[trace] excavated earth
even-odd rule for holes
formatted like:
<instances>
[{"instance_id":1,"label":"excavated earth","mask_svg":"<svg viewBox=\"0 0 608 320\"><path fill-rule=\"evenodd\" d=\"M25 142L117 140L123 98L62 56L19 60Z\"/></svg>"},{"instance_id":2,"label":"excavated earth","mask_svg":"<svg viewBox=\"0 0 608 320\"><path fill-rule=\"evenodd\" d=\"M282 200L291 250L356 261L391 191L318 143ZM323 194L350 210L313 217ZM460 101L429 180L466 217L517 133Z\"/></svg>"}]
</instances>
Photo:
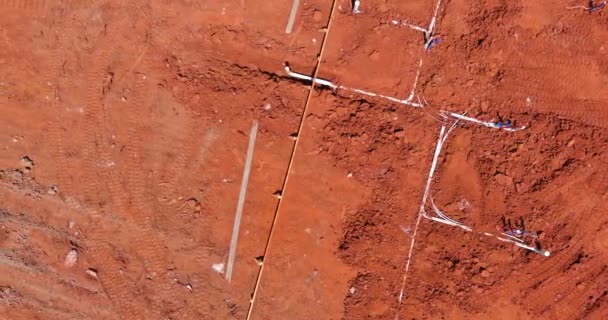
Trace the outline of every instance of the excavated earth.
<instances>
[{"instance_id":1,"label":"excavated earth","mask_svg":"<svg viewBox=\"0 0 608 320\"><path fill-rule=\"evenodd\" d=\"M293 1L0 0L0 319L349 319L608 319L608 114L608 8L593 12L565 7L587 5L587 1L460 0L362 1L360 14L351 13L351 0L299 0L292 31L286 30ZM431 200L449 216L473 228L475 233L426 219L418 214L441 125L449 122L438 111L448 110L486 121L510 120L527 128L511 133L460 120L445 142L430 189ZM535 245L551 252L549 258L482 234L495 231L502 218L520 222L539 236ZM230 282L226 273L249 140L255 145ZM344 87L333 90L288 76L285 63L295 72L326 79ZM423 33L403 23L427 29L434 16L440 43L425 52ZM346 87L425 104L420 108L350 90Z\"/></svg>"}]
</instances>

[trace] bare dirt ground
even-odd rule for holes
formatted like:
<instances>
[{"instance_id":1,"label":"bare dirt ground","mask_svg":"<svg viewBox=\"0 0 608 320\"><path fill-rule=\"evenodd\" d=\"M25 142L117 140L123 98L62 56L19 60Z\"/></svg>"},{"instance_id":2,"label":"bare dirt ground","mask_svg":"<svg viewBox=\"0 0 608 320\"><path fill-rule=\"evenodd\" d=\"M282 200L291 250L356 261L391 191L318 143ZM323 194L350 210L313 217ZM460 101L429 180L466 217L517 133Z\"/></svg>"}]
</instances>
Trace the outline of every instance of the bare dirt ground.
<instances>
[{"instance_id":1,"label":"bare dirt ground","mask_svg":"<svg viewBox=\"0 0 608 320\"><path fill-rule=\"evenodd\" d=\"M608 55L608 8L593 12L565 7L588 4L584 1L458 0L362 1L360 14L351 13L351 1L298 0L291 32L286 31L293 1L102 1L0 0L0 319L608 319L608 176L604 173L608 157ZM452 111L487 121L510 119L528 128L513 133L462 121L452 130L439 157L430 193L434 203L453 218L476 230L472 232L426 219L419 212L442 120L439 110ZM503 217L524 222L550 256L546 257L487 236ZM231 242L252 127L259 123L236 248ZM341 84L337 91L292 78L284 68L285 61L295 71ZM428 30L434 16L434 31L443 41L425 52L424 34L413 25ZM230 282L227 277L230 248L237 249ZM357 92L352 88L397 98L392 100Z\"/></svg>"}]
</instances>

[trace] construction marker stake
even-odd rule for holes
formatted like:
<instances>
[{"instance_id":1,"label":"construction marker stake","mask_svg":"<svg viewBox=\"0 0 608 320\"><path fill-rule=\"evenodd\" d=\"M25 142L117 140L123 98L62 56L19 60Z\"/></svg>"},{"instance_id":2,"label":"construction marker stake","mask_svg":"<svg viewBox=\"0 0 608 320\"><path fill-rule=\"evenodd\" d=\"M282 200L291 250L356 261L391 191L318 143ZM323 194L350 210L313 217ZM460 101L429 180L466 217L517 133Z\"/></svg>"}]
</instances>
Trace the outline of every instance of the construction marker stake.
<instances>
[{"instance_id":1,"label":"construction marker stake","mask_svg":"<svg viewBox=\"0 0 608 320\"><path fill-rule=\"evenodd\" d=\"M360 5L360 1L359 0L355 0L354 2L353 0L353 4L352 13L354 14L358 14L363 12L360 10L359 9Z\"/></svg>"},{"instance_id":2,"label":"construction marker stake","mask_svg":"<svg viewBox=\"0 0 608 320\"><path fill-rule=\"evenodd\" d=\"M385 95L373 93L365 90L338 85L328 80L316 78L307 75L292 71L289 66L285 63L284 68L288 75L296 79L298 79L313 82L317 84L329 87L334 91L340 90L349 91L368 96L382 98L397 103L414 107L423 107L422 103L417 103L412 101L412 95L406 99L400 99L393 97Z\"/></svg>"},{"instance_id":3,"label":"construction marker stake","mask_svg":"<svg viewBox=\"0 0 608 320\"><path fill-rule=\"evenodd\" d=\"M605 7L607 2L606 1L602 1L602 2L595 5L593 5L590 7L589 8L589 12L593 12L604 8Z\"/></svg>"},{"instance_id":4,"label":"construction marker stake","mask_svg":"<svg viewBox=\"0 0 608 320\"><path fill-rule=\"evenodd\" d=\"M481 125L487 127L491 128L500 129L511 132L518 131L522 130L526 128L526 126L522 126L518 127L513 126L509 120L505 122L490 122L484 121L470 117L451 112L447 111L441 111L441 113L451 117L457 118L463 120Z\"/></svg>"},{"instance_id":5,"label":"construction marker stake","mask_svg":"<svg viewBox=\"0 0 608 320\"><path fill-rule=\"evenodd\" d=\"M288 18L288 22L285 31L285 33L289 34L292 33L294 24L299 4L299 0L293 0L292 7Z\"/></svg>"},{"instance_id":6,"label":"construction marker stake","mask_svg":"<svg viewBox=\"0 0 608 320\"><path fill-rule=\"evenodd\" d=\"M608 2L608 1L602 1L597 4L593 4L591 1L591 5L589 7L583 6L575 6L567 7L565 8L569 10L576 9L581 9L587 11L591 13L595 11L597 11L604 8Z\"/></svg>"},{"instance_id":7,"label":"construction marker stake","mask_svg":"<svg viewBox=\"0 0 608 320\"><path fill-rule=\"evenodd\" d=\"M443 39L439 37L432 37L426 42L425 46L425 50L428 51L430 51L433 47L440 43Z\"/></svg>"},{"instance_id":8,"label":"construction marker stake","mask_svg":"<svg viewBox=\"0 0 608 320\"><path fill-rule=\"evenodd\" d=\"M390 22L394 25L400 25L405 26L414 30L422 32L425 34L427 34L428 30L416 25L411 24L405 21L393 20Z\"/></svg>"},{"instance_id":9,"label":"construction marker stake","mask_svg":"<svg viewBox=\"0 0 608 320\"><path fill-rule=\"evenodd\" d=\"M289 76L293 77L294 78L308 81L316 83L320 85L328 86L329 87L333 89L337 89L338 87L337 85L328 80L327 80L316 78L299 73L291 71L290 67L286 64L285 65L285 70Z\"/></svg>"}]
</instances>

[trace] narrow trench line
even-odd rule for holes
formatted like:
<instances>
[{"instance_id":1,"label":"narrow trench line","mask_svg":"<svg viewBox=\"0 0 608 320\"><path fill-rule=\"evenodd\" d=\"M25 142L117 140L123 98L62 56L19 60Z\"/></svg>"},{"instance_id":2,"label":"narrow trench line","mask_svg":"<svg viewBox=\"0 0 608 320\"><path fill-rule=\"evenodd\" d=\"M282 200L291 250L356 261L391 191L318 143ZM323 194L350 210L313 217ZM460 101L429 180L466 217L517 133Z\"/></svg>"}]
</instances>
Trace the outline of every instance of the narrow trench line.
<instances>
[{"instance_id":1,"label":"narrow trench line","mask_svg":"<svg viewBox=\"0 0 608 320\"><path fill-rule=\"evenodd\" d=\"M298 147L307 112L315 87L316 82L312 80L305 102L304 108L301 116L296 139L291 153L287 169L283 180L283 184L281 190L283 196L285 195L290 174ZM318 74L329 34L337 0L333 0L330 12L325 35L323 39L314 72L313 79L316 79ZM282 205L284 197L280 197L274 214L267 241L266 242L263 254L264 258L268 257L269 250L271 241L274 234L276 224ZM247 315L246 320L250 320L251 318L261 279L264 271L265 263L262 263L255 282Z\"/></svg>"}]
</instances>

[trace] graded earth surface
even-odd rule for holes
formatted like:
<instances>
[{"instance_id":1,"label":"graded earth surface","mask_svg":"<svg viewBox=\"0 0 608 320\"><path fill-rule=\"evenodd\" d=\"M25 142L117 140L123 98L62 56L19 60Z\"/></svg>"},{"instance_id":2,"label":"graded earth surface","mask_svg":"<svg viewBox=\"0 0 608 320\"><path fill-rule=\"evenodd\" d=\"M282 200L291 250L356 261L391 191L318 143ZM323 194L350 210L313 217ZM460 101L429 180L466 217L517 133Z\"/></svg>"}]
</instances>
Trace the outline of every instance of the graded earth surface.
<instances>
[{"instance_id":1,"label":"graded earth surface","mask_svg":"<svg viewBox=\"0 0 608 320\"><path fill-rule=\"evenodd\" d=\"M585 11L586 1L462 0L363 0L356 15L349 0L207 1L0 0L0 281L0 320L144 319L183 320L465 319L534 320L608 319L608 9ZM551 252L548 257L494 237L503 219L520 222L537 237L530 246ZM492 124L509 119L520 131L508 131L446 116L446 110ZM426 218L423 210L435 218L432 205L473 231ZM441 126L452 129L435 157ZM434 157L437 163L428 191L424 192ZM426 51L428 35L440 40Z\"/></svg>"}]
</instances>

